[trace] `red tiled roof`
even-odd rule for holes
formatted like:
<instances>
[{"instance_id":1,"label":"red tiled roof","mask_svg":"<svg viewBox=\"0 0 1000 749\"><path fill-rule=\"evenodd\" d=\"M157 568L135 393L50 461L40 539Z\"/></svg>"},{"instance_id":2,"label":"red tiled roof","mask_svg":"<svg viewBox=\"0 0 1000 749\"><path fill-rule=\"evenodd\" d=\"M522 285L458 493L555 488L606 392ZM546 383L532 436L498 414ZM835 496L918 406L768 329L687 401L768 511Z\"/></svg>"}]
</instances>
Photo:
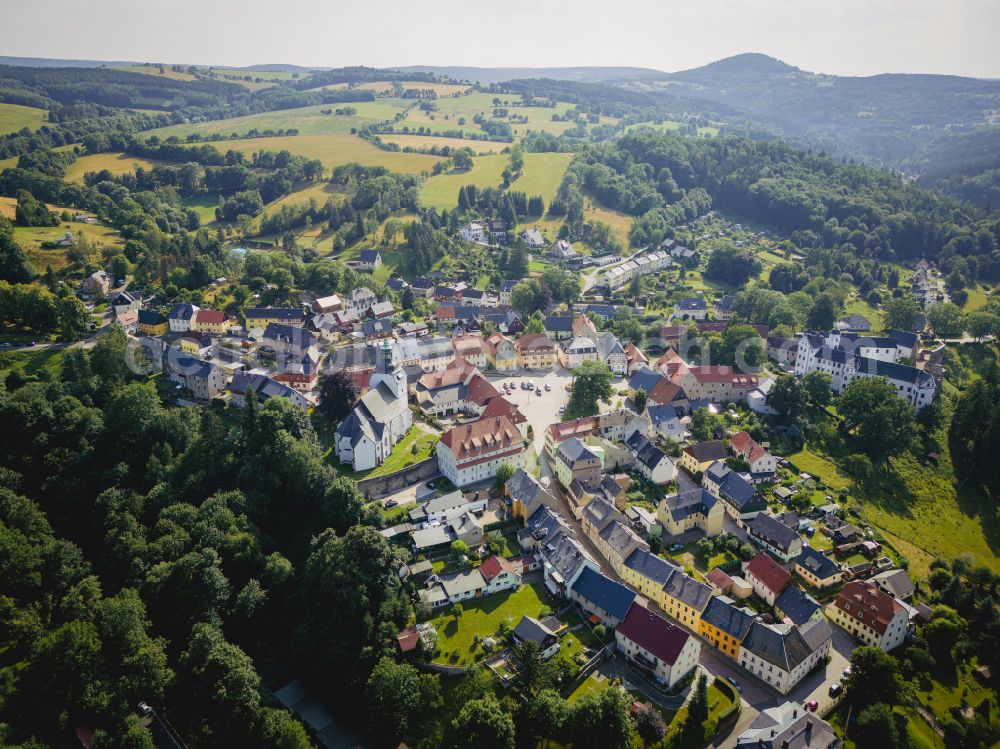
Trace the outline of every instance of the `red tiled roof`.
<instances>
[{"instance_id":1,"label":"red tiled roof","mask_svg":"<svg viewBox=\"0 0 1000 749\"><path fill-rule=\"evenodd\" d=\"M752 463L762 457L767 455L766 451L745 431L741 431L730 439L730 445L735 453L745 458L748 462Z\"/></svg>"},{"instance_id":2,"label":"red tiled roof","mask_svg":"<svg viewBox=\"0 0 1000 749\"><path fill-rule=\"evenodd\" d=\"M835 600L836 607L851 617L872 628L881 635L885 632L892 620L903 608L893 597L875 587L871 582L853 581L845 584Z\"/></svg>"},{"instance_id":3,"label":"red tiled roof","mask_svg":"<svg viewBox=\"0 0 1000 749\"><path fill-rule=\"evenodd\" d=\"M648 363L648 359L642 351L635 346L633 342L629 341L625 346L625 350L628 363L631 364L636 361Z\"/></svg>"},{"instance_id":4,"label":"red tiled roof","mask_svg":"<svg viewBox=\"0 0 1000 749\"><path fill-rule=\"evenodd\" d=\"M497 555L492 555L483 561L479 567L480 572L487 583L493 580L496 576L505 571L515 572L522 566Z\"/></svg>"},{"instance_id":5,"label":"red tiled roof","mask_svg":"<svg viewBox=\"0 0 1000 749\"><path fill-rule=\"evenodd\" d=\"M575 437L590 435L596 431L598 427L598 421L596 417L592 416L588 416L569 421L559 422L552 424L547 429L556 443Z\"/></svg>"},{"instance_id":6,"label":"red tiled roof","mask_svg":"<svg viewBox=\"0 0 1000 749\"><path fill-rule=\"evenodd\" d=\"M679 397L683 398L684 393L681 387L674 383L666 379L660 379L648 394L651 401L657 404L664 405L669 404Z\"/></svg>"},{"instance_id":7,"label":"red tiled roof","mask_svg":"<svg viewBox=\"0 0 1000 749\"><path fill-rule=\"evenodd\" d=\"M449 320L455 318L455 309L454 305L438 305L434 314L434 318L438 320Z\"/></svg>"},{"instance_id":8,"label":"red tiled roof","mask_svg":"<svg viewBox=\"0 0 1000 749\"><path fill-rule=\"evenodd\" d=\"M369 383L375 368L366 368L366 369L351 371L345 371L346 376L355 383L360 393L366 392L369 388Z\"/></svg>"},{"instance_id":9,"label":"red tiled roof","mask_svg":"<svg viewBox=\"0 0 1000 749\"><path fill-rule=\"evenodd\" d=\"M227 318L226 314L222 311L207 309L200 309L196 314L195 319L197 323L204 324L221 324L225 322Z\"/></svg>"},{"instance_id":10,"label":"red tiled roof","mask_svg":"<svg viewBox=\"0 0 1000 749\"><path fill-rule=\"evenodd\" d=\"M697 366L689 368L691 375L701 382L728 382L738 386L756 386L757 382L757 375L739 373L729 366L721 365L723 366Z\"/></svg>"},{"instance_id":11,"label":"red tiled roof","mask_svg":"<svg viewBox=\"0 0 1000 749\"><path fill-rule=\"evenodd\" d=\"M734 583L731 577L719 567L715 567L704 576L706 580L718 588L725 590Z\"/></svg>"},{"instance_id":12,"label":"red tiled roof","mask_svg":"<svg viewBox=\"0 0 1000 749\"><path fill-rule=\"evenodd\" d=\"M499 397L499 392L486 378L476 373L469 381L467 386L466 401L482 406L485 405L491 398Z\"/></svg>"},{"instance_id":13,"label":"red tiled roof","mask_svg":"<svg viewBox=\"0 0 1000 749\"><path fill-rule=\"evenodd\" d=\"M430 390L446 387L453 386L463 381L474 372L476 368L462 357L456 357L442 370L425 373L419 380L420 385Z\"/></svg>"},{"instance_id":14,"label":"red tiled roof","mask_svg":"<svg viewBox=\"0 0 1000 749\"><path fill-rule=\"evenodd\" d=\"M493 332L486 340L485 345L491 353L495 355L499 347L504 340L509 340L502 334L498 332Z\"/></svg>"},{"instance_id":15,"label":"red tiled roof","mask_svg":"<svg viewBox=\"0 0 1000 749\"><path fill-rule=\"evenodd\" d=\"M457 355L463 356L478 355L484 353L486 348L484 338L479 335L466 334L453 339L453 347Z\"/></svg>"},{"instance_id":16,"label":"red tiled roof","mask_svg":"<svg viewBox=\"0 0 1000 749\"><path fill-rule=\"evenodd\" d=\"M467 424L454 426L445 432L439 442L451 451L456 462L480 458L488 459L499 452L521 446L523 437L511 420L504 416L478 420Z\"/></svg>"},{"instance_id":17,"label":"red tiled roof","mask_svg":"<svg viewBox=\"0 0 1000 749\"><path fill-rule=\"evenodd\" d=\"M688 632L670 623L662 617L634 602L629 609L625 618L616 628L616 632L671 666L675 663L690 636Z\"/></svg>"},{"instance_id":18,"label":"red tiled roof","mask_svg":"<svg viewBox=\"0 0 1000 749\"><path fill-rule=\"evenodd\" d=\"M480 417L481 418L504 416L508 418L516 425L521 424L526 422L526 418L515 405L501 396L498 395L487 400L486 405Z\"/></svg>"},{"instance_id":19,"label":"red tiled roof","mask_svg":"<svg viewBox=\"0 0 1000 749\"><path fill-rule=\"evenodd\" d=\"M747 565L746 572L752 575L767 588L776 594L781 593L791 580L791 574L765 553L761 550Z\"/></svg>"}]
</instances>

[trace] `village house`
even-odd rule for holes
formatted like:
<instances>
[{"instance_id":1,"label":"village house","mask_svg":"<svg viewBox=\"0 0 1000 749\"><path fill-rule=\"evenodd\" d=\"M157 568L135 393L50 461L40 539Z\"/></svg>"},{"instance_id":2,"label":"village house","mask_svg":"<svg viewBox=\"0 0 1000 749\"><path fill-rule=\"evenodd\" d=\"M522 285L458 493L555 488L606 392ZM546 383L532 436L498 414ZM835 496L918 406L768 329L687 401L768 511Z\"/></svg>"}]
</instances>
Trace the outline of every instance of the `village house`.
<instances>
[{"instance_id":1,"label":"village house","mask_svg":"<svg viewBox=\"0 0 1000 749\"><path fill-rule=\"evenodd\" d=\"M671 405L654 405L647 407L646 412L650 422L651 436L656 436L672 440L674 442L683 442L686 433L680 415L675 407Z\"/></svg>"},{"instance_id":2,"label":"village house","mask_svg":"<svg viewBox=\"0 0 1000 749\"><path fill-rule=\"evenodd\" d=\"M801 627L785 624L768 625L755 620L741 646L739 660L742 667L775 688L780 694L786 694L829 654L832 641L832 632L828 623L818 618Z\"/></svg>"},{"instance_id":3,"label":"village house","mask_svg":"<svg viewBox=\"0 0 1000 749\"><path fill-rule=\"evenodd\" d=\"M572 482L576 480L586 483L593 481L599 481L603 467L603 452L600 448L588 446L575 437L559 443L555 450L553 462L556 476L563 487L569 487Z\"/></svg>"},{"instance_id":4,"label":"village house","mask_svg":"<svg viewBox=\"0 0 1000 749\"><path fill-rule=\"evenodd\" d=\"M826 612L831 621L847 631L863 644L878 647L887 652L892 650L903 642L907 633L908 617L906 608L892 596L882 591L872 582L852 581L845 584L836 597L827 607Z\"/></svg>"},{"instance_id":5,"label":"village house","mask_svg":"<svg viewBox=\"0 0 1000 749\"><path fill-rule=\"evenodd\" d=\"M822 607L813 597L794 584L789 586L777 598L773 607L775 615L786 623L790 623L800 626L815 619L822 617Z\"/></svg>"},{"instance_id":6,"label":"village house","mask_svg":"<svg viewBox=\"0 0 1000 749\"><path fill-rule=\"evenodd\" d=\"M795 563L793 569L810 586L821 589L838 584L842 579L842 572L839 565L821 552L808 546L804 546L801 553Z\"/></svg>"},{"instance_id":7,"label":"village house","mask_svg":"<svg viewBox=\"0 0 1000 749\"><path fill-rule=\"evenodd\" d=\"M511 501L511 509L514 516L525 520L531 516L541 505L557 511L561 509L561 503L546 489L542 486L538 480L523 468L519 468L505 484L505 494Z\"/></svg>"},{"instance_id":8,"label":"village house","mask_svg":"<svg viewBox=\"0 0 1000 749\"><path fill-rule=\"evenodd\" d=\"M628 341L625 347L626 358L627 362L627 373L630 377L636 372L644 367L648 367L648 359L644 353L632 342Z\"/></svg>"},{"instance_id":9,"label":"village house","mask_svg":"<svg viewBox=\"0 0 1000 749\"><path fill-rule=\"evenodd\" d=\"M891 569L874 575L871 580L879 589L900 601L907 601L911 599L917 588L904 569Z\"/></svg>"},{"instance_id":10,"label":"village house","mask_svg":"<svg viewBox=\"0 0 1000 749\"><path fill-rule=\"evenodd\" d=\"M323 314L343 310L343 303L339 295L334 294L328 296L316 298L312 305L312 310L317 314Z\"/></svg>"},{"instance_id":11,"label":"village house","mask_svg":"<svg viewBox=\"0 0 1000 749\"><path fill-rule=\"evenodd\" d=\"M357 269L362 271L373 272L382 265L383 260L380 252L373 249L362 249L356 264Z\"/></svg>"},{"instance_id":12,"label":"village house","mask_svg":"<svg viewBox=\"0 0 1000 749\"><path fill-rule=\"evenodd\" d=\"M533 642L537 645L542 659L547 660L556 654L560 648L559 631L566 627L556 618L551 615L540 620L523 614L521 619L511 632L512 641L516 644L527 642Z\"/></svg>"},{"instance_id":13,"label":"village house","mask_svg":"<svg viewBox=\"0 0 1000 749\"><path fill-rule=\"evenodd\" d=\"M545 246L546 242L540 231L537 227L529 227L521 232L520 236L522 240L529 249L539 249Z\"/></svg>"},{"instance_id":14,"label":"village house","mask_svg":"<svg viewBox=\"0 0 1000 749\"><path fill-rule=\"evenodd\" d=\"M641 432L635 431L625 442L634 459L633 468L641 475L652 483L661 485L671 482L676 478L677 472L675 462Z\"/></svg>"},{"instance_id":15,"label":"village house","mask_svg":"<svg viewBox=\"0 0 1000 749\"><path fill-rule=\"evenodd\" d=\"M761 512L745 523L744 527L752 543L768 551L773 555L784 562L788 562L800 556L802 549L802 540L797 530L789 527L774 517L764 512Z\"/></svg>"},{"instance_id":16,"label":"village house","mask_svg":"<svg viewBox=\"0 0 1000 749\"><path fill-rule=\"evenodd\" d=\"M721 502L703 488L696 488L666 497L657 505L656 516L666 535L672 537L678 536L695 529L701 530L708 537L714 537L722 533L724 512Z\"/></svg>"},{"instance_id":17,"label":"village house","mask_svg":"<svg viewBox=\"0 0 1000 749\"><path fill-rule=\"evenodd\" d=\"M600 623L609 628L617 627L625 618L636 597L632 590L602 574L594 567L586 565L569 588L568 598L577 603L587 613L594 624Z\"/></svg>"},{"instance_id":18,"label":"village house","mask_svg":"<svg viewBox=\"0 0 1000 749\"><path fill-rule=\"evenodd\" d=\"M117 321L126 333L131 335L136 333L139 328L139 312L134 310L127 310L117 316Z\"/></svg>"},{"instance_id":19,"label":"village house","mask_svg":"<svg viewBox=\"0 0 1000 749\"><path fill-rule=\"evenodd\" d=\"M808 711L799 701L791 701L782 705L761 711L746 730L737 736L736 749L834 749L841 745L841 740L833 728L815 713Z\"/></svg>"},{"instance_id":20,"label":"village house","mask_svg":"<svg viewBox=\"0 0 1000 749\"><path fill-rule=\"evenodd\" d=\"M703 474L702 486L715 496L723 501L726 512L740 524L752 519L767 509L767 501L744 476L729 468L723 461L719 460L711 464Z\"/></svg>"},{"instance_id":21,"label":"village house","mask_svg":"<svg viewBox=\"0 0 1000 749\"><path fill-rule=\"evenodd\" d=\"M254 372L238 372L233 375L229 386L232 403L240 407L245 405L247 392L253 390L258 401L262 403L273 397L284 398L306 411L312 404L300 393L291 387L281 383L262 373Z\"/></svg>"},{"instance_id":22,"label":"village house","mask_svg":"<svg viewBox=\"0 0 1000 749\"><path fill-rule=\"evenodd\" d=\"M516 280L505 280L499 290L498 296L500 305L505 307L510 306L513 287L522 281L514 279Z\"/></svg>"},{"instance_id":23,"label":"village house","mask_svg":"<svg viewBox=\"0 0 1000 749\"><path fill-rule=\"evenodd\" d=\"M212 363L189 357L179 357L171 364L171 369L174 374L173 379L179 379L194 398L204 401L223 396L226 391L228 383L225 372L222 368Z\"/></svg>"},{"instance_id":24,"label":"village house","mask_svg":"<svg viewBox=\"0 0 1000 749\"><path fill-rule=\"evenodd\" d=\"M485 222L481 221L473 221L460 228L459 235L461 239L468 242L479 243L484 242L487 235Z\"/></svg>"},{"instance_id":25,"label":"village house","mask_svg":"<svg viewBox=\"0 0 1000 749\"><path fill-rule=\"evenodd\" d=\"M477 367L485 369L488 363L488 358L486 342L482 335L466 334L452 338L452 343L456 358L460 357Z\"/></svg>"},{"instance_id":26,"label":"village house","mask_svg":"<svg viewBox=\"0 0 1000 749\"><path fill-rule=\"evenodd\" d=\"M769 336L766 340L766 350L768 358L787 368L794 367L797 357L798 341L794 339L785 339L775 336Z\"/></svg>"},{"instance_id":27,"label":"village house","mask_svg":"<svg viewBox=\"0 0 1000 749\"><path fill-rule=\"evenodd\" d=\"M713 588L694 579L678 569L670 577L665 584L661 592L660 604L669 616L695 631L699 629L701 616L714 594Z\"/></svg>"},{"instance_id":28,"label":"village house","mask_svg":"<svg viewBox=\"0 0 1000 749\"><path fill-rule=\"evenodd\" d=\"M486 339L485 344L488 364L495 370L502 372L513 371L517 369L519 360L518 349L510 339L498 332L494 332Z\"/></svg>"},{"instance_id":29,"label":"village house","mask_svg":"<svg viewBox=\"0 0 1000 749\"><path fill-rule=\"evenodd\" d=\"M700 297L691 297L680 299L675 305L673 315L676 318L684 320L705 320L708 315L708 307L704 299Z\"/></svg>"},{"instance_id":30,"label":"village house","mask_svg":"<svg viewBox=\"0 0 1000 749\"><path fill-rule=\"evenodd\" d=\"M173 306L168 314L169 327L171 332L183 333L192 330L192 325L199 308L194 305L186 303L178 303Z\"/></svg>"},{"instance_id":31,"label":"village house","mask_svg":"<svg viewBox=\"0 0 1000 749\"><path fill-rule=\"evenodd\" d=\"M733 316L733 309L736 299L734 295L725 295L713 302L713 319L727 321Z\"/></svg>"},{"instance_id":32,"label":"village house","mask_svg":"<svg viewBox=\"0 0 1000 749\"><path fill-rule=\"evenodd\" d=\"M633 602L624 620L615 629L616 647L640 670L669 689L678 683L697 666L700 653L700 642L687 631L670 623L659 615Z\"/></svg>"},{"instance_id":33,"label":"village house","mask_svg":"<svg viewBox=\"0 0 1000 749\"><path fill-rule=\"evenodd\" d=\"M227 333L232 324L232 322L225 312L208 309L199 309L195 315L192 327L193 330L212 335L223 335Z\"/></svg>"},{"instance_id":34,"label":"village house","mask_svg":"<svg viewBox=\"0 0 1000 749\"><path fill-rule=\"evenodd\" d=\"M744 578L749 582L755 593L769 605L773 607L777 598L791 583L791 574L776 562L766 553L766 552L760 551L753 559L743 564Z\"/></svg>"},{"instance_id":35,"label":"village house","mask_svg":"<svg viewBox=\"0 0 1000 749\"><path fill-rule=\"evenodd\" d=\"M530 369L553 369L557 363L557 346L544 332L534 334L524 334L517 340L516 347L518 351L518 362L519 368Z\"/></svg>"},{"instance_id":36,"label":"village house","mask_svg":"<svg viewBox=\"0 0 1000 749\"><path fill-rule=\"evenodd\" d=\"M746 431L741 431L730 438L729 447L735 456L745 461L749 466L749 471L754 482L772 479L777 469L777 463L775 457L762 448Z\"/></svg>"},{"instance_id":37,"label":"village house","mask_svg":"<svg viewBox=\"0 0 1000 749\"><path fill-rule=\"evenodd\" d=\"M737 607L732 600L723 596L711 598L701 617L698 630L700 637L736 661L739 657L741 645L757 616L750 610Z\"/></svg>"},{"instance_id":38,"label":"village house","mask_svg":"<svg viewBox=\"0 0 1000 749\"><path fill-rule=\"evenodd\" d=\"M104 299L107 295L112 285L111 277L103 270L98 270L93 273L84 280L81 285L81 292L84 297L88 299Z\"/></svg>"},{"instance_id":39,"label":"village house","mask_svg":"<svg viewBox=\"0 0 1000 749\"><path fill-rule=\"evenodd\" d=\"M138 313L138 329L145 334L153 336L157 336L165 334L169 328L169 322L167 318L158 312L151 310L140 310Z\"/></svg>"},{"instance_id":40,"label":"village house","mask_svg":"<svg viewBox=\"0 0 1000 749\"><path fill-rule=\"evenodd\" d=\"M120 318L125 312L138 312L142 306L142 301L141 296L128 291L123 290L116 295L111 303L116 318Z\"/></svg>"},{"instance_id":41,"label":"village house","mask_svg":"<svg viewBox=\"0 0 1000 749\"><path fill-rule=\"evenodd\" d=\"M636 548L624 561L620 574L622 580L637 589L640 594L653 601L660 601L663 588L669 578L677 569L677 565L643 548Z\"/></svg>"},{"instance_id":42,"label":"village house","mask_svg":"<svg viewBox=\"0 0 1000 749\"><path fill-rule=\"evenodd\" d=\"M573 370L585 361L598 361L599 357L596 343L590 338L582 336L572 339L559 348L559 362L564 368Z\"/></svg>"},{"instance_id":43,"label":"village house","mask_svg":"<svg viewBox=\"0 0 1000 749\"><path fill-rule=\"evenodd\" d=\"M352 290L345 296L343 302L345 310L356 312L359 316L365 316L373 305L378 301L377 296L369 289L363 286Z\"/></svg>"},{"instance_id":44,"label":"village house","mask_svg":"<svg viewBox=\"0 0 1000 749\"><path fill-rule=\"evenodd\" d=\"M705 472L715 461L724 461L726 457L725 445L720 441L698 442L683 449L679 461L679 466L692 475Z\"/></svg>"},{"instance_id":45,"label":"village house","mask_svg":"<svg viewBox=\"0 0 1000 749\"><path fill-rule=\"evenodd\" d=\"M277 323L289 325L296 327L302 327L307 319L304 309L300 307L269 307L265 308L248 308L244 310L247 330L262 331L271 323Z\"/></svg>"},{"instance_id":46,"label":"village house","mask_svg":"<svg viewBox=\"0 0 1000 749\"><path fill-rule=\"evenodd\" d=\"M316 335L307 329L280 323L268 323L261 336L262 345L270 347L278 354L299 357L303 356L308 350L316 345L317 341Z\"/></svg>"}]
</instances>

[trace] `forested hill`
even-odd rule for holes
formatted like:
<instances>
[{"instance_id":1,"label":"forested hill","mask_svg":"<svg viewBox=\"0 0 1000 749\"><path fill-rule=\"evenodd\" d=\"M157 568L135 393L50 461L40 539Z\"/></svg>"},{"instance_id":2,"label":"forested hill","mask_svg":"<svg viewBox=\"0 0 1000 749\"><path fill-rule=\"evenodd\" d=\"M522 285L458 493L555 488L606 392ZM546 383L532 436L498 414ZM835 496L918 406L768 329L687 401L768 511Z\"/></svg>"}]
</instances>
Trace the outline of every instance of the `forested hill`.
<instances>
[{"instance_id":1,"label":"forested hill","mask_svg":"<svg viewBox=\"0 0 1000 749\"><path fill-rule=\"evenodd\" d=\"M1000 82L947 75L886 74L867 77L845 77L807 72L765 55L747 54L728 58L702 67L665 75L662 79L635 81L628 87L649 92L669 91L670 95L715 101L743 110L752 121L774 129L778 134L804 139L835 154L898 165L944 131L985 125L1000 106Z\"/></svg>"},{"instance_id":2,"label":"forested hill","mask_svg":"<svg viewBox=\"0 0 1000 749\"><path fill-rule=\"evenodd\" d=\"M1000 275L1000 223L968 205L904 181L888 171L838 162L828 157L805 152L777 143L740 138L692 139L646 132L628 133L615 142L589 148L571 165L562 196L571 207L581 189L599 199L603 205L635 216L631 239L633 246L654 245L673 234L673 228L714 207L774 227L791 236L798 246L847 250L858 257L886 261L914 260L925 257L939 260L959 254L967 259L985 279Z\"/></svg>"},{"instance_id":3,"label":"forested hill","mask_svg":"<svg viewBox=\"0 0 1000 749\"><path fill-rule=\"evenodd\" d=\"M546 78L567 81L595 83L604 83L612 81L638 80L648 78L658 78L667 74L662 71L648 68L591 66L573 67L489 67L413 65L391 68L396 71L411 73L429 73L446 76L453 79L485 83L498 83L513 79L537 79Z\"/></svg>"}]
</instances>

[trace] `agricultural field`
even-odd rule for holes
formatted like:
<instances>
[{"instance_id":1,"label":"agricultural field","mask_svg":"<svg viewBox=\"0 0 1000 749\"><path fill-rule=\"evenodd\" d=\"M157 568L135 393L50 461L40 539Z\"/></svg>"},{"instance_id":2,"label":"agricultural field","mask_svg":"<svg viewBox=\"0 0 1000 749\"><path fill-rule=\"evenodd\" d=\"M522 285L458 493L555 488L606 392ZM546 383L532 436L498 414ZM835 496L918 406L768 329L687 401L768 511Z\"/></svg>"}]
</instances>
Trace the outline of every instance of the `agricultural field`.
<instances>
[{"instance_id":1,"label":"agricultural field","mask_svg":"<svg viewBox=\"0 0 1000 749\"><path fill-rule=\"evenodd\" d=\"M64 222L56 227L14 227L14 240L23 248L36 272L42 273L50 265L55 271L70 265L65 248L43 249L41 244L51 242L64 236L66 232L71 232L75 235L81 234L93 243L108 246L122 243L118 233L109 227L72 222ZM13 219L16 201L9 198L0 198L0 214Z\"/></svg>"},{"instance_id":2,"label":"agricultural field","mask_svg":"<svg viewBox=\"0 0 1000 749\"><path fill-rule=\"evenodd\" d=\"M355 162L368 166L384 166L396 172L417 174L430 170L440 157L422 154L385 151L355 135L345 134L313 135L281 136L221 141L211 143L219 152L237 151L249 156L254 152L287 150L291 153L309 158L319 159L328 171L338 165Z\"/></svg>"},{"instance_id":3,"label":"agricultural field","mask_svg":"<svg viewBox=\"0 0 1000 749\"><path fill-rule=\"evenodd\" d=\"M452 209L457 205L458 193L461 187L468 184L474 184L480 187L499 187L502 183L502 173L508 161L507 155L496 154L476 157L471 170L453 170L431 177L424 182L420 194L422 204L427 207Z\"/></svg>"},{"instance_id":4,"label":"agricultural field","mask_svg":"<svg viewBox=\"0 0 1000 749\"><path fill-rule=\"evenodd\" d=\"M47 113L42 109L14 104L1 103L0 108L0 135L16 132L24 128L35 131L46 121Z\"/></svg>"},{"instance_id":5,"label":"agricultural field","mask_svg":"<svg viewBox=\"0 0 1000 749\"><path fill-rule=\"evenodd\" d=\"M386 134L378 136L386 143L394 143L403 148L408 147L415 148L450 147L454 149L468 147L478 154L498 153L512 145L504 142L486 141L429 135L399 134Z\"/></svg>"},{"instance_id":6,"label":"agricultural field","mask_svg":"<svg viewBox=\"0 0 1000 749\"><path fill-rule=\"evenodd\" d=\"M511 189L525 193L529 196L536 195L541 195L547 207L555 197L569 164L575 155L571 153L525 153L524 157L525 163L523 175L512 184Z\"/></svg>"},{"instance_id":7,"label":"agricultural field","mask_svg":"<svg viewBox=\"0 0 1000 749\"><path fill-rule=\"evenodd\" d=\"M326 104L260 113L227 119L204 122L179 124L148 131L145 136L155 135L161 138L176 136L184 140L188 134L196 133L206 137L215 134L228 135L235 133L242 136L252 129L265 130L296 128L300 135L350 134L352 128L358 128L381 121L393 119L398 112L414 102L397 99L381 99L374 102L358 102L339 104ZM357 110L357 114L352 116L323 114L323 110L329 110L349 106Z\"/></svg>"},{"instance_id":8,"label":"agricultural field","mask_svg":"<svg viewBox=\"0 0 1000 749\"><path fill-rule=\"evenodd\" d=\"M154 162L143 158L123 153L101 153L97 154L79 157L67 170L65 178L67 181L82 182L85 174L89 172L98 172L106 169L116 175L134 171L138 167L149 169L154 166Z\"/></svg>"},{"instance_id":9,"label":"agricultural field","mask_svg":"<svg viewBox=\"0 0 1000 749\"><path fill-rule=\"evenodd\" d=\"M502 102L499 106L507 108L509 115L522 115L528 118L528 124L512 124L512 129L515 136L524 136L528 130L547 131L558 135L571 127L573 123L552 121L552 114L563 115L574 106L568 103L559 103L554 108L528 107L519 106L520 98L507 95L498 95L482 93L474 93L436 101L437 110L429 113L418 109L411 110L404 121L396 125L397 129L407 125L412 128L422 126L437 130L461 129L470 132L483 132L473 120L475 114L480 114L487 118L491 118L494 107L493 98L498 98ZM466 120L465 126L460 126L458 121L463 116Z\"/></svg>"},{"instance_id":10,"label":"agricultural field","mask_svg":"<svg viewBox=\"0 0 1000 749\"><path fill-rule=\"evenodd\" d=\"M196 79L193 74L185 72L178 72L171 69L170 65L163 65L162 67L157 65L133 65L116 68L124 71L164 77L181 81L191 81Z\"/></svg>"},{"instance_id":11,"label":"agricultural field","mask_svg":"<svg viewBox=\"0 0 1000 749\"><path fill-rule=\"evenodd\" d=\"M468 91L471 87L467 85L423 82L419 81L399 82L403 89L411 89L425 91L434 91L438 97L448 97ZM386 81L384 82L365 82L355 88L363 90L370 90L380 94L393 92L395 83Z\"/></svg>"},{"instance_id":12,"label":"agricultural field","mask_svg":"<svg viewBox=\"0 0 1000 749\"><path fill-rule=\"evenodd\" d=\"M594 198L585 195L585 204L584 217L586 221L600 221L609 225L613 233L626 249L629 245L629 234L633 221L633 217L622 212L604 207L601 203Z\"/></svg>"}]
</instances>

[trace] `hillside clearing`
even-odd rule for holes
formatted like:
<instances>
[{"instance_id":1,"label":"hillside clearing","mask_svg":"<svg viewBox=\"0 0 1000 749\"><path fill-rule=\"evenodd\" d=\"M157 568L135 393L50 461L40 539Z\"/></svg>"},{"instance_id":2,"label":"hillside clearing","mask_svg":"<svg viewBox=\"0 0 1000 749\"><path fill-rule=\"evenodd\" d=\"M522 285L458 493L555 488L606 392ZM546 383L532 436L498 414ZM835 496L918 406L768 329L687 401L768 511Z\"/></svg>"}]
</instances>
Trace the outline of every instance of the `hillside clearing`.
<instances>
[{"instance_id":1,"label":"hillside clearing","mask_svg":"<svg viewBox=\"0 0 1000 749\"><path fill-rule=\"evenodd\" d=\"M84 175L89 172L99 172L105 169L117 176L129 172L133 172L139 166L149 170L156 164L147 159L123 153L100 153L80 157L67 168L65 180L75 182L83 182Z\"/></svg>"},{"instance_id":2,"label":"hillside clearing","mask_svg":"<svg viewBox=\"0 0 1000 749\"><path fill-rule=\"evenodd\" d=\"M47 113L42 109L14 104L1 103L0 108L0 135L16 132L24 128L35 131L46 121Z\"/></svg>"},{"instance_id":3,"label":"hillside clearing","mask_svg":"<svg viewBox=\"0 0 1000 749\"><path fill-rule=\"evenodd\" d=\"M480 187L500 187L502 180L501 175L508 160L506 155L494 154L475 158L473 167L468 170L453 170L429 178L421 188L420 197L423 206L437 208L454 208L457 204L459 190L463 185L474 184Z\"/></svg>"},{"instance_id":4,"label":"hillside clearing","mask_svg":"<svg viewBox=\"0 0 1000 749\"><path fill-rule=\"evenodd\" d=\"M428 135L400 134L387 134L378 136L386 143L395 143L402 148L409 147L416 148L449 147L454 149L468 147L478 154L498 153L509 147L509 143L494 141L482 141L470 139Z\"/></svg>"}]
</instances>

